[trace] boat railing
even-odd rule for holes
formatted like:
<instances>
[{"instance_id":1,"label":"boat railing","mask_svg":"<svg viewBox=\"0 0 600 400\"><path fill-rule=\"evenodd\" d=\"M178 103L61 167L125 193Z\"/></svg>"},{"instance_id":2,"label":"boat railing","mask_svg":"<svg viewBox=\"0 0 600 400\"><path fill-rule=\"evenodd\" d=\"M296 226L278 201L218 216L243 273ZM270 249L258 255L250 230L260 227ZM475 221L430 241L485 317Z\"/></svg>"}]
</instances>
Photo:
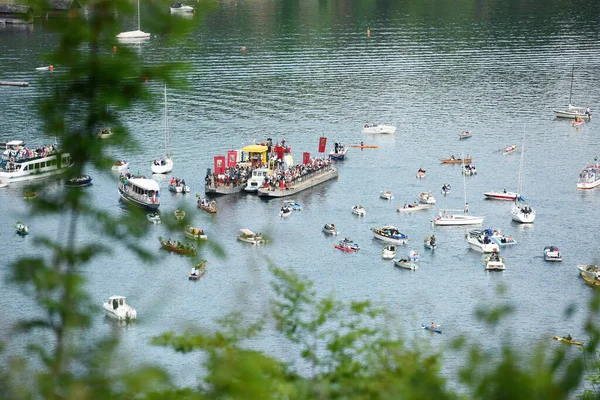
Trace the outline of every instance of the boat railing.
<instances>
[{"instance_id":1,"label":"boat railing","mask_svg":"<svg viewBox=\"0 0 600 400\"><path fill-rule=\"evenodd\" d=\"M143 194L137 193L130 188L130 187L126 185L123 182L119 182L120 187L121 189L127 196L135 199L142 203L149 204L159 204L160 202L160 197L158 196L156 197L154 203L152 200L152 196L146 195L148 194Z\"/></svg>"}]
</instances>

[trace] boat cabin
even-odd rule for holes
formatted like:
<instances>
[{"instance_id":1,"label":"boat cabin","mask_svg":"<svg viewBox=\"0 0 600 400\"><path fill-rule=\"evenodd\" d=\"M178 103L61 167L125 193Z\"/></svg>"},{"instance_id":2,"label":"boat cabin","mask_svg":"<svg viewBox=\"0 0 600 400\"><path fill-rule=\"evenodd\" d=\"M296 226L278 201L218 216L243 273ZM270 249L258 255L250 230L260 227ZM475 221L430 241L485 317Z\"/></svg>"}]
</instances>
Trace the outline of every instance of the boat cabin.
<instances>
[{"instance_id":1,"label":"boat cabin","mask_svg":"<svg viewBox=\"0 0 600 400\"><path fill-rule=\"evenodd\" d=\"M240 230L240 235L244 238L253 238L259 235L260 234L255 233L252 231L248 229L243 228L241 229Z\"/></svg>"},{"instance_id":2,"label":"boat cabin","mask_svg":"<svg viewBox=\"0 0 600 400\"><path fill-rule=\"evenodd\" d=\"M122 296L115 296L117 295L109 297L108 303L113 308L111 309L117 310L118 308L126 306L126 297Z\"/></svg>"},{"instance_id":3,"label":"boat cabin","mask_svg":"<svg viewBox=\"0 0 600 400\"><path fill-rule=\"evenodd\" d=\"M6 4L0 4L0 24L33 24L33 8L29 6L24 5Z\"/></svg>"}]
</instances>

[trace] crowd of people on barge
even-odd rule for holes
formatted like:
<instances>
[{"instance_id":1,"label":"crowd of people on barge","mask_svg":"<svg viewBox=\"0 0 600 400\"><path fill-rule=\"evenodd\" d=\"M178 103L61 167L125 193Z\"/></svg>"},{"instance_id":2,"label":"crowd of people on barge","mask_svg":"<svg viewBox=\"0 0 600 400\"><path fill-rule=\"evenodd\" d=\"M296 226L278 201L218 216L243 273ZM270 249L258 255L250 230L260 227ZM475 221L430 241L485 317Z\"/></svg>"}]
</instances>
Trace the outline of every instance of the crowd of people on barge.
<instances>
[{"instance_id":1,"label":"crowd of people on barge","mask_svg":"<svg viewBox=\"0 0 600 400\"><path fill-rule=\"evenodd\" d=\"M280 167L275 170L272 176L266 178L264 187L272 190L284 188L288 190L293 183L300 181L314 173L322 171L331 167L332 162L329 158L324 159L318 158L312 158L308 164L299 164L288 168L284 170Z\"/></svg>"}]
</instances>

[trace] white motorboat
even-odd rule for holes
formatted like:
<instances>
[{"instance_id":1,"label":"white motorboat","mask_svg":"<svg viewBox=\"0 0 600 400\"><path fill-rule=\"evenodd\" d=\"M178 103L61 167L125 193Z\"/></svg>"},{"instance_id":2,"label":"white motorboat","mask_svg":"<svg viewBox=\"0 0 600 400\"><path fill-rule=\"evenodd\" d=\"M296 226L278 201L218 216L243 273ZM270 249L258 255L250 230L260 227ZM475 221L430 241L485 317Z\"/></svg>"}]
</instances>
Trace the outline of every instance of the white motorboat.
<instances>
[{"instance_id":1,"label":"white motorboat","mask_svg":"<svg viewBox=\"0 0 600 400\"><path fill-rule=\"evenodd\" d=\"M140 4L138 0L137 5L137 15L138 29L133 31L128 31L120 33L116 36L118 40L123 41L137 41L147 39L150 37L150 33L148 33L141 31L140 16Z\"/></svg>"},{"instance_id":2,"label":"white motorboat","mask_svg":"<svg viewBox=\"0 0 600 400\"><path fill-rule=\"evenodd\" d=\"M466 239L471 249L484 253L490 253L499 251L499 245L492 241L490 236L488 236L484 230L473 230L466 235Z\"/></svg>"},{"instance_id":3,"label":"white motorboat","mask_svg":"<svg viewBox=\"0 0 600 400\"><path fill-rule=\"evenodd\" d=\"M101 139L106 139L110 138L113 134L112 130L109 128L104 128L106 129L101 129L98 133L98 137Z\"/></svg>"},{"instance_id":4,"label":"white motorboat","mask_svg":"<svg viewBox=\"0 0 600 400\"><path fill-rule=\"evenodd\" d=\"M361 205L357 205L359 206L353 206L352 209L352 213L359 216L365 216L366 214L366 209Z\"/></svg>"},{"instance_id":5,"label":"white motorboat","mask_svg":"<svg viewBox=\"0 0 600 400\"><path fill-rule=\"evenodd\" d=\"M485 257L485 261L486 265L485 269L488 270L498 270L500 271L505 270L505 262L504 258L499 256L498 252L491 252L493 253Z\"/></svg>"},{"instance_id":6,"label":"white motorboat","mask_svg":"<svg viewBox=\"0 0 600 400\"><path fill-rule=\"evenodd\" d=\"M426 170L419 168L419 169L416 174L416 177L420 179L424 178L426 175Z\"/></svg>"},{"instance_id":7,"label":"white motorboat","mask_svg":"<svg viewBox=\"0 0 600 400\"><path fill-rule=\"evenodd\" d=\"M250 192L257 192L258 189L264 186L265 180L269 172L269 168L257 168L252 171L252 176L248 179L247 184L244 190Z\"/></svg>"},{"instance_id":8,"label":"white motorboat","mask_svg":"<svg viewBox=\"0 0 600 400\"><path fill-rule=\"evenodd\" d=\"M93 178L86 174L84 174L79 176L71 178L65 181L65 186L73 188L82 187L88 186L92 184L92 182Z\"/></svg>"},{"instance_id":9,"label":"white motorboat","mask_svg":"<svg viewBox=\"0 0 600 400\"><path fill-rule=\"evenodd\" d=\"M362 129L361 132L367 134L393 134L397 131L395 126L379 124L365 124Z\"/></svg>"},{"instance_id":10,"label":"white motorboat","mask_svg":"<svg viewBox=\"0 0 600 400\"><path fill-rule=\"evenodd\" d=\"M427 249L433 250L437 249L437 247L436 240L434 235L432 235L424 238L424 247Z\"/></svg>"},{"instance_id":11,"label":"white motorboat","mask_svg":"<svg viewBox=\"0 0 600 400\"><path fill-rule=\"evenodd\" d=\"M466 214L461 210L441 210L438 216L433 220L433 224L437 226L469 225L482 224L485 217L473 216Z\"/></svg>"},{"instance_id":12,"label":"white motorboat","mask_svg":"<svg viewBox=\"0 0 600 400\"><path fill-rule=\"evenodd\" d=\"M521 195L522 191L523 174L524 166L524 155L525 151L524 142L524 137L522 146L520 166L518 188L518 195L511 209L511 216L513 221L521 223L533 223L535 219L536 215L536 211L528 204L526 202L523 196Z\"/></svg>"},{"instance_id":13,"label":"white motorboat","mask_svg":"<svg viewBox=\"0 0 600 400\"><path fill-rule=\"evenodd\" d=\"M472 132L470 131L464 131L458 134L460 139L464 139L469 138L472 136Z\"/></svg>"},{"instance_id":14,"label":"white motorboat","mask_svg":"<svg viewBox=\"0 0 600 400\"><path fill-rule=\"evenodd\" d=\"M398 228L394 226L384 226L380 227L375 227L371 228L375 238L384 241L395 244L406 244L408 240L408 236L400 232Z\"/></svg>"},{"instance_id":15,"label":"white motorboat","mask_svg":"<svg viewBox=\"0 0 600 400\"><path fill-rule=\"evenodd\" d=\"M382 258L385 259L393 259L397 253L399 248L395 245L386 245L382 250Z\"/></svg>"},{"instance_id":16,"label":"white motorboat","mask_svg":"<svg viewBox=\"0 0 600 400\"><path fill-rule=\"evenodd\" d=\"M331 150L329 154L329 158L333 160L344 160L349 148L341 142L336 142L334 145L334 149Z\"/></svg>"},{"instance_id":17,"label":"white motorboat","mask_svg":"<svg viewBox=\"0 0 600 400\"><path fill-rule=\"evenodd\" d=\"M501 247L513 245L517 244L517 241L511 236L513 235L508 235L502 234L501 230L500 229L496 229L488 228L486 230L492 241L493 241Z\"/></svg>"},{"instance_id":18,"label":"white motorboat","mask_svg":"<svg viewBox=\"0 0 600 400\"><path fill-rule=\"evenodd\" d=\"M561 262L562 260L561 254L559 250L556 246L546 246L543 251L544 259L546 261Z\"/></svg>"},{"instance_id":19,"label":"white motorboat","mask_svg":"<svg viewBox=\"0 0 600 400\"><path fill-rule=\"evenodd\" d=\"M147 216L148 221L154 224L158 224L162 222L161 221L160 214L157 212L151 212L153 213L148 213Z\"/></svg>"},{"instance_id":20,"label":"white motorboat","mask_svg":"<svg viewBox=\"0 0 600 400\"><path fill-rule=\"evenodd\" d=\"M449 184L444 184L442 187L441 192L444 196L445 195L451 192L451 185Z\"/></svg>"},{"instance_id":21,"label":"white motorboat","mask_svg":"<svg viewBox=\"0 0 600 400\"><path fill-rule=\"evenodd\" d=\"M255 245L263 244L267 242L262 233L256 233L248 229L241 229L237 236L237 240Z\"/></svg>"},{"instance_id":22,"label":"white motorboat","mask_svg":"<svg viewBox=\"0 0 600 400\"><path fill-rule=\"evenodd\" d=\"M404 205L399 205L397 208L397 212L410 212L429 209L432 205L428 204L417 203L416 202L412 204L404 203Z\"/></svg>"},{"instance_id":23,"label":"white motorboat","mask_svg":"<svg viewBox=\"0 0 600 400\"><path fill-rule=\"evenodd\" d=\"M22 146L9 146L9 143L25 143L21 141L8 142L0 160L0 180L9 183L43 178L61 173L74 164L69 153L60 153L57 145L42 146L32 150Z\"/></svg>"},{"instance_id":24,"label":"white motorboat","mask_svg":"<svg viewBox=\"0 0 600 400\"><path fill-rule=\"evenodd\" d=\"M507 192L504 188L504 190L500 192L500 191L497 192L492 190L484 193L485 198L487 199L502 200L507 200L512 201L516 200L518 194L514 192Z\"/></svg>"},{"instance_id":25,"label":"white motorboat","mask_svg":"<svg viewBox=\"0 0 600 400\"><path fill-rule=\"evenodd\" d=\"M127 161L123 160L117 160L113 165L111 169L114 171L121 172L127 171L129 167L129 163Z\"/></svg>"},{"instance_id":26,"label":"white motorboat","mask_svg":"<svg viewBox=\"0 0 600 400\"><path fill-rule=\"evenodd\" d=\"M329 235L338 235L339 233L339 231L334 224L325 224L322 229L323 232Z\"/></svg>"},{"instance_id":27,"label":"white motorboat","mask_svg":"<svg viewBox=\"0 0 600 400\"><path fill-rule=\"evenodd\" d=\"M189 239L196 240L207 240L207 236L205 232L201 229L196 227L186 226L184 232L185 237Z\"/></svg>"},{"instance_id":28,"label":"white motorboat","mask_svg":"<svg viewBox=\"0 0 600 400\"><path fill-rule=\"evenodd\" d=\"M164 174L172 171L173 167L173 163L172 156L168 151L169 145L169 135L168 120L167 93L166 84L164 90L164 102L165 106L164 113L164 139L165 153L160 159L154 160L151 167L152 173L157 174Z\"/></svg>"},{"instance_id":29,"label":"white motorboat","mask_svg":"<svg viewBox=\"0 0 600 400\"><path fill-rule=\"evenodd\" d=\"M175 14L182 13L195 13L195 11L194 7L193 7L186 5L179 1L175 1L171 7L169 7L170 14L171 13Z\"/></svg>"},{"instance_id":30,"label":"white motorboat","mask_svg":"<svg viewBox=\"0 0 600 400\"><path fill-rule=\"evenodd\" d=\"M394 265L401 268L410 270L414 271L414 270L418 269L418 265L414 262L409 260L406 258L401 258L397 259L394 259Z\"/></svg>"},{"instance_id":31,"label":"white motorboat","mask_svg":"<svg viewBox=\"0 0 600 400\"><path fill-rule=\"evenodd\" d=\"M380 191L380 197L383 199L390 200L394 199L394 197L391 191L387 190L388 191Z\"/></svg>"},{"instance_id":32,"label":"white motorboat","mask_svg":"<svg viewBox=\"0 0 600 400\"><path fill-rule=\"evenodd\" d=\"M187 184L186 186L185 180L176 178L173 177L170 181L169 184L169 191L176 193L181 193L183 194L190 193L191 189Z\"/></svg>"},{"instance_id":33,"label":"white motorboat","mask_svg":"<svg viewBox=\"0 0 600 400\"><path fill-rule=\"evenodd\" d=\"M587 282L593 283L596 285L600 284L600 273L599 269L597 265L578 265L577 267L581 274Z\"/></svg>"},{"instance_id":34,"label":"white motorboat","mask_svg":"<svg viewBox=\"0 0 600 400\"><path fill-rule=\"evenodd\" d=\"M280 210L279 215L282 217L287 217L291 215L293 211L292 208L286 205L284 205Z\"/></svg>"},{"instance_id":35,"label":"white motorboat","mask_svg":"<svg viewBox=\"0 0 600 400\"><path fill-rule=\"evenodd\" d=\"M119 320L131 320L136 319L137 315L136 310L127 304L125 296L117 296L115 295L110 297L106 303L103 303L103 307L108 317Z\"/></svg>"},{"instance_id":36,"label":"white motorboat","mask_svg":"<svg viewBox=\"0 0 600 400\"><path fill-rule=\"evenodd\" d=\"M139 207L153 209L158 209L160 205L160 189L158 184L155 180L148 179L144 176L138 175L125 174L120 176L118 187L119 194L122 200Z\"/></svg>"},{"instance_id":37,"label":"white motorboat","mask_svg":"<svg viewBox=\"0 0 600 400\"><path fill-rule=\"evenodd\" d=\"M600 164L598 163L597 156L594 160L596 163L589 165L582 170L579 176L577 183L577 189L591 189L596 187L600 185Z\"/></svg>"},{"instance_id":38,"label":"white motorboat","mask_svg":"<svg viewBox=\"0 0 600 400\"><path fill-rule=\"evenodd\" d=\"M288 207L295 211L300 211L303 209L302 205L298 203L293 200L284 200L283 204Z\"/></svg>"},{"instance_id":39,"label":"white motorboat","mask_svg":"<svg viewBox=\"0 0 600 400\"><path fill-rule=\"evenodd\" d=\"M423 192L419 194L419 203L424 204L432 205L436 203L436 199L435 198L432 194L432 192Z\"/></svg>"}]
</instances>

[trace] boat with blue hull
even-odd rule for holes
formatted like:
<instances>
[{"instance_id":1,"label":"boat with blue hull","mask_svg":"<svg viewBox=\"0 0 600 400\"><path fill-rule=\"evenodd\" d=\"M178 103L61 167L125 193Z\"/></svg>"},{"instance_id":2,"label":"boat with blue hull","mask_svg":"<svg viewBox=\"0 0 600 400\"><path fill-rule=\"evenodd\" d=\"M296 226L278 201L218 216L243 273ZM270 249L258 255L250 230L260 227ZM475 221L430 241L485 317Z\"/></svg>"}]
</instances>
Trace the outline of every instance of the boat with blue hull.
<instances>
[{"instance_id":1,"label":"boat with blue hull","mask_svg":"<svg viewBox=\"0 0 600 400\"><path fill-rule=\"evenodd\" d=\"M438 333L442 334L442 330L440 325L434 325L434 327L433 327L429 325L423 324L421 325L422 329L427 330Z\"/></svg>"}]
</instances>

